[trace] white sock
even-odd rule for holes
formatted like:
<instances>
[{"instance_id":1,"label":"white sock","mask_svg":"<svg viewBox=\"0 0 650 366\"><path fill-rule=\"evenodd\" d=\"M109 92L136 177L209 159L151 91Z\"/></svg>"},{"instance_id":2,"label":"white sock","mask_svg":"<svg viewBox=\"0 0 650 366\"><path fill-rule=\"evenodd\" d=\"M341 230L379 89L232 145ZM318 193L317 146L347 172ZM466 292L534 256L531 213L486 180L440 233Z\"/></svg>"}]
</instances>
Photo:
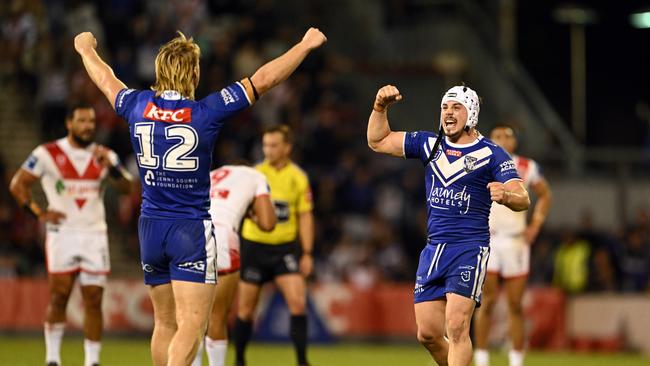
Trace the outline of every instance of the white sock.
<instances>
[{"instance_id":1,"label":"white sock","mask_svg":"<svg viewBox=\"0 0 650 366\"><path fill-rule=\"evenodd\" d=\"M221 340L213 340L207 336L205 337L206 351L208 358L209 362L209 366L224 366L225 364L226 355L228 343L227 339Z\"/></svg>"},{"instance_id":2,"label":"white sock","mask_svg":"<svg viewBox=\"0 0 650 366\"><path fill-rule=\"evenodd\" d=\"M489 351L485 349L476 349L474 353L474 356L475 366L489 366Z\"/></svg>"},{"instance_id":3,"label":"white sock","mask_svg":"<svg viewBox=\"0 0 650 366\"><path fill-rule=\"evenodd\" d=\"M44 334L46 350L46 363L52 362L56 362L57 364L61 364L60 354L60 350L65 327L65 323L45 323L44 328Z\"/></svg>"},{"instance_id":4,"label":"white sock","mask_svg":"<svg viewBox=\"0 0 650 366\"><path fill-rule=\"evenodd\" d=\"M199 344L198 350L196 354L195 358L191 365L192 366L202 366L202 356L204 348L204 342L202 339L201 342Z\"/></svg>"},{"instance_id":5,"label":"white sock","mask_svg":"<svg viewBox=\"0 0 650 366\"><path fill-rule=\"evenodd\" d=\"M512 366L523 366L524 356L524 351L510 350L509 353L509 365Z\"/></svg>"},{"instance_id":6,"label":"white sock","mask_svg":"<svg viewBox=\"0 0 650 366\"><path fill-rule=\"evenodd\" d=\"M88 339L84 339L84 349L85 359L84 366L91 366L94 364L99 364L99 356L101 348L101 341L93 341Z\"/></svg>"}]
</instances>

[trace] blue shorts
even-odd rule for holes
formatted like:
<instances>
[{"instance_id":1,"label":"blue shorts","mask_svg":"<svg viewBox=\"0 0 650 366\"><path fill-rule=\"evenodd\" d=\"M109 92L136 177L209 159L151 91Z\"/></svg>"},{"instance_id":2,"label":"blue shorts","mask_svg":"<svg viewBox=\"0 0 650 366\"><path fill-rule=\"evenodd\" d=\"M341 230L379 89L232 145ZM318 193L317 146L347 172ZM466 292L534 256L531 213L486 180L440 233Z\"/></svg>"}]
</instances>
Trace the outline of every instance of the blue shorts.
<instances>
[{"instance_id":1,"label":"blue shorts","mask_svg":"<svg viewBox=\"0 0 650 366\"><path fill-rule=\"evenodd\" d=\"M422 250L416 275L416 282L414 292L414 303L443 299L447 293L454 293L474 300L479 307L482 288L487 271L487 264L489 256L489 246L448 243L441 243L437 244L429 244Z\"/></svg>"},{"instance_id":2,"label":"blue shorts","mask_svg":"<svg viewBox=\"0 0 650 366\"><path fill-rule=\"evenodd\" d=\"M139 222L139 236L142 268L144 272L144 280L147 285L158 285L168 283L174 280L214 284L217 278L216 253L216 242L212 220L172 219L159 219L140 217Z\"/></svg>"}]
</instances>

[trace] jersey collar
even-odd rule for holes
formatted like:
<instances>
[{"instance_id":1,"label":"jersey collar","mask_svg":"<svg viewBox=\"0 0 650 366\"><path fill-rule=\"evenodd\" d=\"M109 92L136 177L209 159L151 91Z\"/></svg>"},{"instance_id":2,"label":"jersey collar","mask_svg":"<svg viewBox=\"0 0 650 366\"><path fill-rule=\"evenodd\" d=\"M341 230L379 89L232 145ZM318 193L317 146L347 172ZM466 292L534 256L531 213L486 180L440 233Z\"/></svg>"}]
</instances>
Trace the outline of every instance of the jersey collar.
<instances>
[{"instance_id":1,"label":"jersey collar","mask_svg":"<svg viewBox=\"0 0 650 366\"><path fill-rule=\"evenodd\" d=\"M271 170L279 173L287 169L291 165L291 161L290 161L283 167L279 169L276 169L273 165L272 166L268 160L264 159L262 164Z\"/></svg>"},{"instance_id":2,"label":"jersey collar","mask_svg":"<svg viewBox=\"0 0 650 366\"><path fill-rule=\"evenodd\" d=\"M447 136L445 136L445 142L448 146L456 148L465 148L473 146L477 144L483 137L482 135L479 135L475 141L465 144L459 144L451 142Z\"/></svg>"},{"instance_id":3,"label":"jersey collar","mask_svg":"<svg viewBox=\"0 0 650 366\"><path fill-rule=\"evenodd\" d=\"M73 150L71 151L78 150L83 150L90 151L95 149L96 143L94 142L85 147L76 147L72 145L68 139L68 135L58 140L59 145L64 149Z\"/></svg>"},{"instance_id":4,"label":"jersey collar","mask_svg":"<svg viewBox=\"0 0 650 366\"><path fill-rule=\"evenodd\" d=\"M181 100L186 99L180 93L180 92L173 90L165 90L161 93L160 97L167 100Z\"/></svg>"}]
</instances>

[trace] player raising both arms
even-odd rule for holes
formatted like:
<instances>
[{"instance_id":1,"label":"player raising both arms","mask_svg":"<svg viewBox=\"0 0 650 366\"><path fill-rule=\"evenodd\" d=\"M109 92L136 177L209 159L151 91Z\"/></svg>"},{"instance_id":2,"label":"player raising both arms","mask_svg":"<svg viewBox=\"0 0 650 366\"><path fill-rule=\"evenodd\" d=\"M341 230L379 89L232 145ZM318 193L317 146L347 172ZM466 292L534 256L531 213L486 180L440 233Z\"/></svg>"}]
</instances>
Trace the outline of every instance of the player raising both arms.
<instances>
[{"instance_id":1,"label":"player raising both arms","mask_svg":"<svg viewBox=\"0 0 650 366\"><path fill-rule=\"evenodd\" d=\"M483 294L483 306L476 312L475 337L476 342L475 361L476 366L489 366L488 339L490 320L499 289L499 277L503 278L503 284L506 294L509 312L511 349L509 353L509 366L522 366L524 358L524 345L525 341L522 302L529 271L530 257L530 246L537 236L544 222L551 204L551 191L536 162L530 159L514 154L517 144L513 129L507 125L497 125L491 131L490 138L511 154L519 175L527 188L531 187L537 197L530 223L526 224L526 212L513 212L496 203L492 205L490 216L491 242L490 240L491 253L487 268L488 272L485 282Z\"/></svg>"},{"instance_id":2,"label":"player raising both arms","mask_svg":"<svg viewBox=\"0 0 650 366\"><path fill-rule=\"evenodd\" d=\"M216 288L215 299L208 325L207 334L204 339L205 348L210 366L224 366L227 347L227 318L237 287L239 279L240 257L240 239L238 234L241 222L249 209L252 221L263 231L270 231L274 229L277 220L272 202L269 195L269 185L263 174L250 167L242 165L226 165L210 173L211 182L210 196L211 202L210 212L215 229L217 245L217 263L219 282ZM197 366L202 365L202 355L199 350L192 365Z\"/></svg>"},{"instance_id":3,"label":"player raising both arms","mask_svg":"<svg viewBox=\"0 0 650 366\"><path fill-rule=\"evenodd\" d=\"M389 85L379 89L368 124L367 133L368 146L374 151L400 157L419 159L425 164L426 201L428 213L428 234L427 243L420 256L414 293L416 322L418 327L417 337L439 365L468 366L472 359L472 347L469 335L469 328L474 308L480 305L481 288L485 277L490 238L488 219L491 203L496 202L517 211L526 210L529 204L528 195L508 154L500 147L480 135L475 129L479 113L479 98L473 90L465 86L456 86L448 90L442 98L440 120L444 135L438 148L433 151L437 135L430 132L391 132L387 117L387 107L403 98L396 87Z\"/></svg>"},{"instance_id":4,"label":"player raising both arms","mask_svg":"<svg viewBox=\"0 0 650 366\"><path fill-rule=\"evenodd\" d=\"M318 29L310 28L301 41L284 54L264 65L252 75L196 102L194 93L199 81L200 47L182 34L161 47L155 61L156 82L150 90L128 90L96 52L96 40L91 33L85 32L75 36L75 46L91 79L103 93L119 115L128 121L133 148L136 153L143 191L139 233L142 265L146 284L150 285L150 294L154 309L154 329L151 345L153 365L187 365L191 363L206 330L208 315L212 307L216 277L216 246L209 211L209 200L211 155L218 132L227 118L251 105L268 90L288 78L308 54L327 40Z\"/></svg>"},{"instance_id":5,"label":"player raising both arms","mask_svg":"<svg viewBox=\"0 0 650 366\"><path fill-rule=\"evenodd\" d=\"M61 365L60 350L66 319L66 308L76 277L79 279L84 306L84 336L85 366L98 365L101 344L102 322L102 312L101 307L103 290L110 267L107 229L103 199L106 177L122 193L129 193L132 186L130 174L120 165L119 160L113 151L94 142L95 130L95 111L90 105L78 104L69 108L66 118L67 137L38 146L11 180L10 190L17 202L41 222L46 224L46 254L50 296L45 325L46 365L51 366ZM31 187L40 179L48 202L48 207L45 211L31 199Z\"/></svg>"}]
</instances>

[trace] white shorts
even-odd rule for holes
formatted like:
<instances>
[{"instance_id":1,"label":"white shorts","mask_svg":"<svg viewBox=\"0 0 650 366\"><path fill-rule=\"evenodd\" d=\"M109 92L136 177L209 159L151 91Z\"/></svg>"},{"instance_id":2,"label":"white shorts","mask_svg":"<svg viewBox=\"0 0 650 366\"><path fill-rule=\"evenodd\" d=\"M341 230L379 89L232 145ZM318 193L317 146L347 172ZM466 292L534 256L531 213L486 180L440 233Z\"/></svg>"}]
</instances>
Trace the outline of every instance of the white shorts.
<instances>
[{"instance_id":1,"label":"white shorts","mask_svg":"<svg viewBox=\"0 0 650 366\"><path fill-rule=\"evenodd\" d=\"M217 246L217 267L219 275L226 274L238 271L240 268L240 240L239 235L233 228L214 223Z\"/></svg>"},{"instance_id":2,"label":"white shorts","mask_svg":"<svg viewBox=\"0 0 650 366\"><path fill-rule=\"evenodd\" d=\"M490 242L490 255L487 266L488 273L495 273L506 279L523 276L529 274L530 258L530 246L525 240L523 234L517 235L492 234Z\"/></svg>"},{"instance_id":3,"label":"white shorts","mask_svg":"<svg viewBox=\"0 0 650 366\"><path fill-rule=\"evenodd\" d=\"M45 248L48 273L53 274L79 273L79 280L82 285L92 285L103 286L106 281L106 276L110 271L110 262L108 246L108 237L106 231L89 231L65 229L47 230Z\"/></svg>"}]
</instances>

